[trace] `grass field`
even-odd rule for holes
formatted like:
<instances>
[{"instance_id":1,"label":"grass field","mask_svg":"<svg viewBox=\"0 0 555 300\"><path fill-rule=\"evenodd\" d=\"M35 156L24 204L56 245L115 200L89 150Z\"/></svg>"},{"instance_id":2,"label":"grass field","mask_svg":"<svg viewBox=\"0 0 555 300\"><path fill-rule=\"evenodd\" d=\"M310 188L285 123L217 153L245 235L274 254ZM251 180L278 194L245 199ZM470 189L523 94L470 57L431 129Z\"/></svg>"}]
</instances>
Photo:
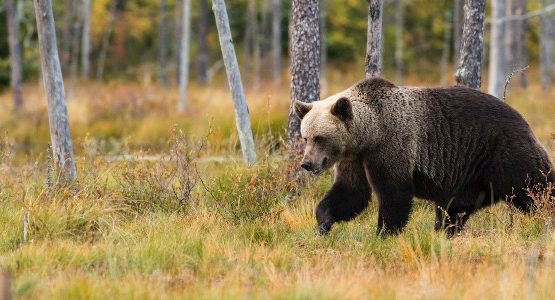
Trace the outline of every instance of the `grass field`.
<instances>
[{"instance_id":1,"label":"grass field","mask_svg":"<svg viewBox=\"0 0 555 300\"><path fill-rule=\"evenodd\" d=\"M11 274L13 295L19 298L66 299L236 298L321 299L347 298L498 299L528 298L549 299L555 295L555 236L551 228L554 208L541 193L535 196L544 205L536 215L524 215L503 204L481 211L472 217L462 235L450 240L433 230L433 207L427 202L418 200L407 230L398 236L381 238L376 235L377 210L375 200L365 213L352 222L335 226L330 235L323 237L315 234L314 206L332 182L329 172L317 177L296 173L296 159L289 156L284 138L289 97L287 87L276 92L270 86L248 96L259 160L255 166L246 166L241 161L229 95L224 84L205 88L192 85L188 113L176 114L176 90L160 90L154 86L125 83L112 83L106 85L84 84L69 96L69 108L79 179L75 186L64 188L48 187L57 177L48 160L48 125L41 88L33 85L26 86L26 110L21 116L10 112L10 93L0 95L0 151L0 267ZM508 102L525 116L551 155L555 158L555 94L543 92L535 83L528 90L510 89ZM330 76L330 92L340 91L355 79L338 73ZM416 85L427 84L410 77L407 82Z\"/></svg>"}]
</instances>

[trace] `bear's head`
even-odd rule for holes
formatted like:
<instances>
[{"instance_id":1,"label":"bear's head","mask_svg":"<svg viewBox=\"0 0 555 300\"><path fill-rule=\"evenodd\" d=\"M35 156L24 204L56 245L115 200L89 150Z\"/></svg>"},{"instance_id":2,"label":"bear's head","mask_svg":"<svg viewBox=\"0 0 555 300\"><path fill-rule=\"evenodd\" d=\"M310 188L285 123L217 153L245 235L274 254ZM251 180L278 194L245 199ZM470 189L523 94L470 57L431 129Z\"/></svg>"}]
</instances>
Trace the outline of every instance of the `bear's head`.
<instances>
[{"instance_id":1,"label":"bear's head","mask_svg":"<svg viewBox=\"0 0 555 300\"><path fill-rule=\"evenodd\" d=\"M301 120L301 135L306 143L301 167L315 174L319 174L331 167L341 158L345 156L350 140L349 126L351 125L354 116L351 101L345 97L334 97L312 103L307 103L296 101L294 106L295 112Z\"/></svg>"}]
</instances>

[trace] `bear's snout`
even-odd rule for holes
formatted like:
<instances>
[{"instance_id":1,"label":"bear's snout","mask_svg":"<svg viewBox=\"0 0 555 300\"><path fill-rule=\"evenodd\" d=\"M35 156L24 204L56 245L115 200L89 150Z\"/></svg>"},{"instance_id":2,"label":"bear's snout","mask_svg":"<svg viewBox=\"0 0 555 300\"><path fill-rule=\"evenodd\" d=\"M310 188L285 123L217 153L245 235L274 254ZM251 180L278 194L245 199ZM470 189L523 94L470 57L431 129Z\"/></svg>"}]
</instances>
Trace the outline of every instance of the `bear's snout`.
<instances>
[{"instance_id":1,"label":"bear's snout","mask_svg":"<svg viewBox=\"0 0 555 300\"><path fill-rule=\"evenodd\" d=\"M303 161L301 164L301 168L305 169L307 171L311 171L312 169L312 163L307 161Z\"/></svg>"}]
</instances>

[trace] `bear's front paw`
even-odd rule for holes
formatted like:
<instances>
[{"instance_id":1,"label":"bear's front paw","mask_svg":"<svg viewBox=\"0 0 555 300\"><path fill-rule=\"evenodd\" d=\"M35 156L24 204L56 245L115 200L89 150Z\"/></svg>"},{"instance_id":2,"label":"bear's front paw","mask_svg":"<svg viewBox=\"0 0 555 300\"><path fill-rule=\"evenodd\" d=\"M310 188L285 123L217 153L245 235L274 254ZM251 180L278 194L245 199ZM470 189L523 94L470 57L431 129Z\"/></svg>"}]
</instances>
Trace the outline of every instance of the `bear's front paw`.
<instances>
[{"instance_id":1,"label":"bear's front paw","mask_svg":"<svg viewBox=\"0 0 555 300\"><path fill-rule=\"evenodd\" d=\"M320 224L319 225L317 229L317 234L322 235L327 235L331 229L333 222L333 221L329 219L324 221Z\"/></svg>"}]
</instances>

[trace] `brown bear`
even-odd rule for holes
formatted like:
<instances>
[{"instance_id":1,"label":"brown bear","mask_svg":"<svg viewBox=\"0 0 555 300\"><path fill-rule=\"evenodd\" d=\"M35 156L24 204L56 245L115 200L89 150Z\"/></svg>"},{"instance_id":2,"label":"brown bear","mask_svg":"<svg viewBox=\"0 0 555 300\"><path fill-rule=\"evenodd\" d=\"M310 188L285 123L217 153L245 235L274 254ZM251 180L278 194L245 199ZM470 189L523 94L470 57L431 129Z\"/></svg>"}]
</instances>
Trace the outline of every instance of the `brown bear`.
<instances>
[{"instance_id":1,"label":"brown bear","mask_svg":"<svg viewBox=\"0 0 555 300\"><path fill-rule=\"evenodd\" d=\"M294 110L301 120L301 134L306 143L301 167L317 175L333 166L335 170L334 184L315 209L319 233L327 233L335 222L349 220L361 213L368 204L372 191L376 192L379 203L378 233L398 233L408 222L414 197L431 200L436 206L435 230L445 230L450 237L461 230L471 214L500 200L507 201L526 213L535 206L526 189L542 185L551 189L555 183L555 171L547 153L521 115L507 104L492 96L470 88L459 86L436 88L399 87L381 78L362 80L346 90L321 101L311 103L295 102Z\"/></svg>"}]
</instances>

